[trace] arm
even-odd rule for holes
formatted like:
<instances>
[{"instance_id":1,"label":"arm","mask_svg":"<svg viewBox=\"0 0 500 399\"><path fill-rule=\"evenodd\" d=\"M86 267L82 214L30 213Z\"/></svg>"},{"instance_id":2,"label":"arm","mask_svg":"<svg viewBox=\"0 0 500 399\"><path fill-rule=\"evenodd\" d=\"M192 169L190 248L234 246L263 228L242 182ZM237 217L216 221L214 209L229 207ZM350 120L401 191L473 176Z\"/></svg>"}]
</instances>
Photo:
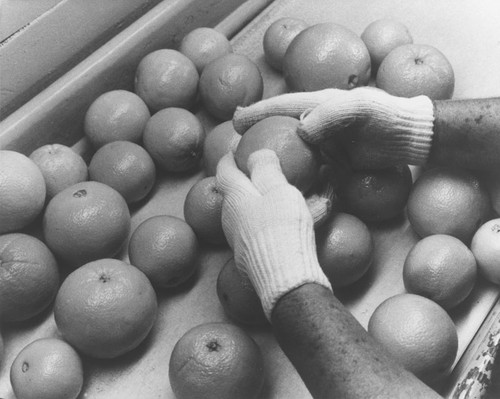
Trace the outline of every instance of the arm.
<instances>
[{"instance_id":1,"label":"arm","mask_svg":"<svg viewBox=\"0 0 500 399\"><path fill-rule=\"evenodd\" d=\"M460 100L434 101L434 136L429 161L433 163L452 165L484 170L498 170L500 166L500 97L495 98Z\"/></svg>"},{"instance_id":2,"label":"arm","mask_svg":"<svg viewBox=\"0 0 500 399\"><path fill-rule=\"evenodd\" d=\"M342 304L335 297L332 292L317 284L305 284L289 292L279 299L273 311L271 319L274 333L281 347L299 373L314 398L386 398L391 397L421 399L440 398L437 394L413 375L397 365L378 345Z\"/></svg>"},{"instance_id":3,"label":"arm","mask_svg":"<svg viewBox=\"0 0 500 399\"><path fill-rule=\"evenodd\" d=\"M372 340L364 329L333 295L330 283L324 274L317 259L312 216L301 193L287 182L281 171L276 154L269 150L259 150L249 157L250 179L237 168L231 152L223 157L217 167L217 181L224 198L222 208L222 223L228 242L233 250L236 266L247 273L262 303L265 314L271 322L278 341L316 399L339 397L345 399L387 397L430 398L437 395L415 377L394 364L393 360Z\"/></svg>"},{"instance_id":4,"label":"arm","mask_svg":"<svg viewBox=\"0 0 500 399\"><path fill-rule=\"evenodd\" d=\"M407 98L395 97L381 90L370 87L361 87L349 91L330 89L309 93L291 93L267 99L236 111L233 122L240 134L257 121L271 115L284 114L301 118L298 132L304 140L313 144L319 144L334 138L337 143L343 145L355 168L374 168L397 164L423 165L427 163L454 165L480 170L497 170L500 166L500 97L481 99L432 101L426 96Z\"/></svg>"}]
</instances>

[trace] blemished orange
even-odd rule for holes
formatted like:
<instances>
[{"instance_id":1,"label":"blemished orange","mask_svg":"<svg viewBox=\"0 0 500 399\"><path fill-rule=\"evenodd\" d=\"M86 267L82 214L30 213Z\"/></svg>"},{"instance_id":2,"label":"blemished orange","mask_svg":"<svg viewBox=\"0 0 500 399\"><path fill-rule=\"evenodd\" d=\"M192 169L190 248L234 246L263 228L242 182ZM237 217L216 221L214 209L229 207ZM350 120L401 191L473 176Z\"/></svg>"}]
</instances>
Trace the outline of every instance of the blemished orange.
<instances>
[{"instance_id":1,"label":"blemished orange","mask_svg":"<svg viewBox=\"0 0 500 399\"><path fill-rule=\"evenodd\" d=\"M185 35L181 41L179 48L179 51L190 59L194 64L200 74L205 66L212 61L226 54L232 53L232 45L225 35L213 28L205 27L200 27L194 29Z\"/></svg>"},{"instance_id":2,"label":"blemished orange","mask_svg":"<svg viewBox=\"0 0 500 399\"><path fill-rule=\"evenodd\" d=\"M436 48L430 45L413 43L395 47L384 59L380 65L376 77L376 86L395 96L404 97L414 97L420 95L425 95L434 100L450 99L453 95L455 83L454 71L452 65L443 53Z\"/></svg>"},{"instance_id":3,"label":"blemished orange","mask_svg":"<svg viewBox=\"0 0 500 399\"><path fill-rule=\"evenodd\" d=\"M239 142L234 155L236 163L241 170L249 176L249 172L247 164L249 156L256 151L265 148L273 150L279 158L282 171L289 183L293 185L304 193L311 188L314 183L319 172L319 163L317 151L299 137L296 130L299 123L297 119L286 116L273 116L264 119L256 123L249 129L244 134Z\"/></svg>"},{"instance_id":4,"label":"blemished orange","mask_svg":"<svg viewBox=\"0 0 500 399\"><path fill-rule=\"evenodd\" d=\"M206 176L214 176L216 173L216 168L219 161L225 154L231 151L234 152L241 138L234 128L232 121L226 121L214 127L206 136L203 147L203 165Z\"/></svg>"},{"instance_id":5,"label":"blemished orange","mask_svg":"<svg viewBox=\"0 0 500 399\"><path fill-rule=\"evenodd\" d=\"M245 55L231 53L218 58L206 65L201 74L199 84L199 90L201 101L206 110L215 118L222 121L230 120L232 118L237 106L247 106L262 99L263 91L263 79L260 71L257 65L249 58Z\"/></svg>"},{"instance_id":6,"label":"blemished orange","mask_svg":"<svg viewBox=\"0 0 500 399\"><path fill-rule=\"evenodd\" d=\"M140 62L136 70L135 79L135 93L144 100L150 109L154 112L164 108L173 107L190 108L195 104L198 91L199 75L195 65L191 60L179 51L172 49L160 49L146 55Z\"/></svg>"},{"instance_id":7,"label":"blemished orange","mask_svg":"<svg viewBox=\"0 0 500 399\"><path fill-rule=\"evenodd\" d=\"M183 208L184 218L194 231L199 239L204 242L216 245L221 245L227 243L224 233L221 220L223 198L222 193L218 190L215 176L211 176L202 179L197 182L191 187L186 196Z\"/></svg>"},{"instance_id":8,"label":"blemished orange","mask_svg":"<svg viewBox=\"0 0 500 399\"><path fill-rule=\"evenodd\" d=\"M158 304L155 291L146 275L136 267L116 259L100 259L84 265L74 271L64 280L56 297L54 307L54 315L56 324L63 338L73 346L86 355L97 358L116 358L136 348L148 335L156 320Z\"/></svg>"},{"instance_id":9,"label":"blemished orange","mask_svg":"<svg viewBox=\"0 0 500 399\"><path fill-rule=\"evenodd\" d=\"M413 183L410 168L406 165L399 165L380 169L354 170L342 185L339 193L341 200L346 212L351 213L358 217L365 222L380 222L389 220L403 214Z\"/></svg>"},{"instance_id":10,"label":"blemished orange","mask_svg":"<svg viewBox=\"0 0 500 399\"><path fill-rule=\"evenodd\" d=\"M309 26L305 21L299 18L289 17L284 17L278 19L271 23L264 33L263 42L263 49L265 58L269 65L279 71L282 71L283 65L283 59L287 49L291 42L298 34Z\"/></svg>"},{"instance_id":11,"label":"blemished orange","mask_svg":"<svg viewBox=\"0 0 500 399\"><path fill-rule=\"evenodd\" d=\"M15 322L29 319L47 309L55 297L59 288L60 279L58 265L54 256L47 246L40 240L30 235L19 233L11 233L0 236L0 320L4 322Z\"/></svg>"},{"instance_id":12,"label":"blemished orange","mask_svg":"<svg viewBox=\"0 0 500 399\"><path fill-rule=\"evenodd\" d=\"M46 185L42 172L34 162L26 156L16 151L4 150L0 150L0 234L18 231L32 223L35 219L42 211L45 203L46 193Z\"/></svg>"},{"instance_id":13,"label":"blemished orange","mask_svg":"<svg viewBox=\"0 0 500 399\"><path fill-rule=\"evenodd\" d=\"M177 342L170 357L169 370L170 385L177 399L258 399L264 380L264 367L262 355L259 347L253 339L241 328L232 324L215 322L198 325L187 331Z\"/></svg>"},{"instance_id":14,"label":"blemished orange","mask_svg":"<svg viewBox=\"0 0 500 399\"><path fill-rule=\"evenodd\" d=\"M405 293L393 296L387 299L377 307L370 318L367 331L394 357L396 361L423 381L430 385L436 384L444 378L449 375L457 354L458 344L458 337L456 327L447 312L439 305L427 298L418 295Z\"/></svg>"},{"instance_id":15,"label":"blemished orange","mask_svg":"<svg viewBox=\"0 0 500 399\"><path fill-rule=\"evenodd\" d=\"M234 321L247 325L262 325L267 323L260 299L257 294L247 274L239 270L235 263L234 258L230 258L224 265L219 273L216 286L217 295L222 306L226 314Z\"/></svg>"},{"instance_id":16,"label":"blemished orange","mask_svg":"<svg viewBox=\"0 0 500 399\"><path fill-rule=\"evenodd\" d=\"M15 359L10 370L10 379L13 390L17 399L76 399L83 388L84 374L82 361L78 353L65 341L55 338L41 338L30 343L21 350Z\"/></svg>"},{"instance_id":17,"label":"blemished orange","mask_svg":"<svg viewBox=\"0 0 500 399\"><path fill-rule=\"evenodd\" d=\"M205 138L205 130L203 125L196 115L186 109L174 107L170 107L159 111L151 117L146 126L143 138L143 145L152 157L159 167L168 172L186 172L195 169L199 166L203 153L203 145Z\"/></svg>"},{"instance_id":18,"label":"blemished orange","mask_svg":"<svg viewBox=\"0 0 500 399\"><path fill-rule=\"evenodd\" d=\"M124 141L116 141L107 144L98 149L91 159L88 169L90 180L99 182L110 186L121 194L128 204L136 203L144 199L149 193L153 187L156 180L156 168L153 160L147 151L141 146L135 143Z\"/></svg>"},{"instance_id":19,"label":"blemished orange","mask_svg":"<svg viewBox=\"0 0 500 399\"><path fill-rule=\"evenodd\" d=\"M471 171L463 169L440 166L425 170L415 182L408 199L407 208L407 216L414 230L419 236L424 237L433 234L448 234L458 238L468 245L475 231L487 220L491 210L490 201L486 190L478 177Z\"/></svg>"},{"instance_id":20,"label":"blemished orange","mask_svg":"<svg viewBox=\"0 0 500 399\"><path fill-rule=\"evenodd\" d=\"M413 39L406 25L396 19L383 18L371 22L364 30L361 35L361 38L365 44L370 54L372 69L372 73L376 72L376 71L385 57L395 48L402 45L413 43Z\"/></svg>"},{"instance_id":21,"label":"blemished orange","mask_svg":"<svg viewBox=\"0 0 500 399\"><path fill-rule=\"evenodd\" d=\"M146 274L155 288L166 289L180 285L190 278L196 271L198 267L199 247L197 236L190 226L183 220L177 217L168 215L157 215L149 218L142 222L133 232L129 242L128 251L130 263L135 266Z\"/></svg>"},{"instance_id":22,"label":"blemished orange","mask_svg":"<svg viewBox=\"0 0 500 399\"><path fill-rule=\"evenodd\" d=\"M57 193L70 186L77 183L88 180L88 168L86 163L83 158L69 147L61 144L48 144L40 147L31 153L29 157L39 168L43 174L46 185L46 197L48 201Z\"/></svg>"},{"instance_id":23,"label":"blemished orange","mask_svg":"<svg viewBox=\"0 0 500 399\"><path fill-rule=\"evenodd\" d=\"M471 250L477 261L478 269L482 275L488 280L496 284L500 284L500 218L492 219L481 225L474 235L471 242Z\"/></svg>"},{"instance_id":24,"label":"blemished orange","mask_svg":"<svg viewBox=\"0 0 500 399\"><path fill-rule=\"evenodd\" d=\"M438 234L424 237L412 247L405 260L403 270L403 280L406 290L411 293L427 297L446 309L454 308L465 300L471 292L476 282L477 268L476 260L470 249L459 239L449 235Z\"/></svg>"},{"instance_id":25,"label":"blemished orange","mask_svg":"<svg viewBox=\"0 0 500 399\"><path fill-rule=\"evenodd\" d=\"M68 268L75 268L93 260L115 256L121 248L128 237L131 222L129 209L125 200L117 191L103 183L88 181L71 186L57 194L47 205L43 218L42 224L44 239L47 245L53 252Z\"/></svg>"},{"instance_id":26,"label":"blemished orange","mask_svg":"<svg viewBox=\"0 0 500 399\"><path fill-rule=\"evenodd\" d=\"M345 213L340 212L327 220L316 232L316 241L318 260L323 271L330 281L333 287L345 287L359 280L369 269L372 263L374 250L374 246L371 233L365 223L355 216Z\"/></svg>"},{"instance_id":27,"label":"blemished orange","mask_svg":"<svg viewBox=\"0 0 500 399\"><path fill-rule=\"evenodd\" d=\"M371 72L371 66L370 55L366 46L359 36L344 26L333 23L321 23L310 26L298 34L289 45L283 60L283 74L290 91L314 91L328 88L349 89L368 84Z\"/></svg>"},{"instance_id":28,"label":"blemished orange","mask_svg":"<svg viewBox=\"0 0 500 399\"><path fill-rule=\"evenodd\" d=\"M151 115L146 103L139 96L132 92L124 90L113 90L102 94L93 101L89 107L85 115L84 128L85 135L96 149L110 142L120 140L130 141L140 143L144 128Z\"/></svg>"}]
</instances>

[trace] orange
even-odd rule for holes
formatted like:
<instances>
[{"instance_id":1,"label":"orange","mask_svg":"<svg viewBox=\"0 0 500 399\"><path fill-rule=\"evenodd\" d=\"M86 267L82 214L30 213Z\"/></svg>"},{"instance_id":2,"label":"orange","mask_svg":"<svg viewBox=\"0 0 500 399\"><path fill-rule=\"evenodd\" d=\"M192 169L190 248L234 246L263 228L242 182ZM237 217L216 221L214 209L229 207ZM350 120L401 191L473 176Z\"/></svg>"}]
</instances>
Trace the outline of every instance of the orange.
<instances>
[{"instance_id":1,"label":"orange","mask_svg":"<svg viewBox=\"0 0 500 399\"><path fill-rule=\"evenodd\" d=\"M44 243L38 239L29 235L18 233L0 235L0 321L7 322L27 320L45 310L52 302L59 288L59 271L55 257Z\"/></svg>"},{"instance_id":2,"label":"orange","mask_svg":"<svg viewBox=\"0 0 500 399\"><path fill-rule=\"evenodd\" d=\"M471 246L471 250L477 260L477 264L480 272L486 279L496 284L500 284L500 218L496 218L488 221L478 228L472 239Z\"/></svg>"},{"instance_id":3,"label":"orange","mask_svg":"<svg viewBox=\"0 0 500 399\"><path fill-rule=\"evenodd\" d=\"M84 127L84 133L96 149L105 144L113 141L122 140L136 142L140 142L146 122L149 120L150 116L149 110L145 102L136 94L125 90L114 90L102 94L93 101L85 114Z\"/></svg>"},{"instance_id":4,"label":"orange","mask_svg":"<svg viewBox=\"0 0 500 399\"><path fill-rule=\"evenodd\" d=\"M410 168L406 165L401 165L378 169L354 170L342 185L339 194L346 211L355 215L365 222L380 222L392 219L402 214L406 204L413 183Z\"/></svg>"},{"instance_id":5,"label":"orange","mask_svg":"<svg viewBox=\"0 0 500 399\"><path fill-rule=\"evenodd\" d=\"M29 225L41 212L45 204L46 190L46 184L42 173L36 164L26 156L18 152L6 150L0 150L0 234L17 231Z\"/></svg>"},{"instance_id":6,"label":"orange","mask_svg":"<svg viewBox=\"0 0 500 399\"><path fill-rule=\"evenodd\" d=\"M219 161L226 153L231 151L234 152L241 138L234 128L232 121L226 121L214 127L207 135L204 142L203 151L203 162L204 170L207 176L214 176L216 173L216 168Z\"/></svg>"},{"instance_id":7,"label":"orange","mask_svg":"<svg viewBox=\"0 0 500 399\"><path fill-rule=\"evenodd\" d=\"M219 273L216 288L218 297L226 314L235 321L247 325L259 325L266 324L267 320L264 313L261 302L247 274L238 269L233 258L230 258L224 265Z\"/></svg>"},{"instance_id":8,"label":"orange","mask_svg":"<svg viewBox=\"0 0 500 399\"><path fill-rule=\"evenodd\" d=\"M124 141L117 141L107 144L100 148L93 156L89 165L89 169L90 180L100 182L109 186L118 191L129 204L135 203L145 198L152 189L156 179L156 168L153 160L147 151L142 147L135 143Z\"/></svg>"},{"instance_id":9,"label":"orange","mask_svg":"<svg viewBox=\"0 0 500 399\"><path fill-rule=\"evenodd\" d=\"M88 180L88 168L83 158L69 147L61 144L47 144L33 151L29 157L39 168L43 174L46 185L46 197L48 201L56 194L66 188L74 184Z\"/></svg>"},{"instance_id":10,"label":"orange","mask_svg":"<svg viewBox=\"0 0 500 399\"><path fill-rule=\"evenodd\" d=\"M130 263L145 273L155 287L162 289L178 286L192 276L198 268L199 244L196 235L190 226L182 219L167 215L160 215L146 219L134 231L129 242L128 251Z\"/></svg>"},{"instance_id":11,"label":"orange","mask_svg":"<svg viewBox=\"0 0 500 399\"><path fill-rule=\"evenodd\" d=\"M85 264L69 274L62 284L56 298L54 306L54 315L57 326L64 339L84 354L98 358L115 358L128 352L135 348L146 338L154 324L157 316L157 301L155 292L146 275L137 268L119 260L113 259L102 259Z\"/></svg>"},{"instance_id":12,"label":"orange","mask_svg":"<svg viewBox=\"0 0 500 399\"><path fill-rule=\"evenodd\" d=\"M400 294L387 299L377 307L370 318L368 326L368 332L393 356L396 361L423 381L429 385L437 383L449 374L457 354L458 340L456 327L447 312L439 305L427 298L413 294Z\"/></svg>"},{"instance_id":13,"label":"orange","mask_svg":"<svg viewBox=\"0 0 500 399\"><path fill-rule=\"evenodd\" d=\"M232 52L232 46L231 44L225 35L212 28L206 27L200 27L194 29L185 35L180 44L179 51L186 56L193 62L197 69L200 74L205 66L212 61L222 56Z\"/></svg>"},{"instance_id":14,"label":"orange","mask_svg":"<svg viewBox=\"0 0 500 399\"><path fill-rule=\"evenodd\" d=\"M488 194L478 178L473 172L462 169L447 167L437 167L424 171L415 182L409 197L407 205L407 212L408 218L414 230L419 236L423 237L433 234L448 234L458 238L468 245L474 233L487 219L490 212L490 203Z\"/></svg>"},{"instance_id":15,"label":"orange","mask_svg":"<svg viewBox=\"0 0 500 399\"><path fill-rule=\"evenodd\" d=\"M295 186L304 193L313 185L319 172L319 166L318 155L314 149L300 138L296 131L299 121L291 117L285 116L273 116L265 119L258 122L245 132L238 145L235 152L235 161L239 168L247 174L249 174L247 163L250 155L257 150L265 148L273 150L278 156L282 170L289 183Z\"/></svg>"},{"instance_id":16,"label":"orange","mask_svg":"<svg viewBox=\"0 0 500 399\"><path fill-rule=\"evenodd\" d=\"M401 97L412 97L420 95L425 95L434 100L450 99L453 94L455 81L454 72L452 66L444 54L434 47L429 45L419 44L406 44L395 48L386 56L380 65L376 78L376 86L384 90L390 94Z\"/></svg>"},{"instance_id":17,"label":"orange","mask_svg":"<svg viewBox=\"0 0 500 399\"><path fill-rule=\"evenodd\" d=\"M370 55L366 46L359 36L343 26L333 23L320 23L307 28L298 34L289 45L283 60L283 72L289 91L314 91L327 88L350 89L368 84L371 72L371 66Z\"/></svg>"},{"instance_id":18,"label":"orange","mask_svg":"<svg viewBox=\"0 0 500 399\"><path fill-rule=\"evenodd\" d=\"M477 269L476 259L468 247L460 240L450 235L436 234L424 238L415 244L408 254L404 263L403 274L403 279L405 287L408 292L427 297L446 309L451 309L465 300L471 292L476 281Z\"/></svg>"},{"instance_id":19,"label":"orange","mask_svg":"<svg viewBox=\"0 0 500 399\"><path fill-rule=\"evenodd\" d=\"M104 184L97 182L83 182L72 186L58 193L48 204L44 215L42 224L45 241L49 248L70 267L74 268L93 260L116 255L128 237L130 229L130 214L126 203L122 196L114 189Z\"/></svg>"},{"instance_id":20,"label":"orange","mask_svg":"<svg viewBox=\"0 0 500 399\"><path fill-rule=\"evenodd\" d=\"M10 370L10 378L13 390L17 399L76 399L83 387L84 376L83 365L79 355L70 345L60 339L52 338L41 338L30 343L21 350L15 359Z\"/></svg>"},{"instance_id":21,"label":"orange","mask_svg":"<svg viewBox=\"0 0 500 399\"><path fill-rule=\"evenodd\" d=\"M183 172L192 170L198 167L203 153L203 144L205 137L205 130L200 120L192 113L186 109L172 107L161 110L151 117L146 126L143 139L144 146L159 166L166 171L171 172Z\"/></svg>"},{"instance_id":22,"label":"orange","mask_svg":"<svg viewBox=\"0 0 500 399\"><path fill-rule=\"evenodd\" d=\"M492 207L496 215L500 216L500 176L498 176L496 172L492 172L490 176L487 176L486 182L488 191L490 196L491 202Z\"/></svg>"},{"instance_id":23,"label":"orange","mask_svg":"<svg viewBox=\"0 0 500 399\"><path fill-rule=\"evenodd\" d=\"M154 112L164 108L171 107L175 107L188 108L194 105L197 96L199 77L195 64L187 57L179 51L171 49L160 49L146 55L140 62L137 68L135 78L135 91Z\"/></svg>"},{"instance_id":24,"label":"orange","mask_svg":"<svg viewBox=\"0 0 500 399\"><path fill-rule=\"evenodd\" d=\"M279 71L282 71L283 65L283 59L287 49L293 39L302 31L308 27L308 24L302 19L290 17L284 17L278 19L271 23L264 33L263 42L263 47L265 58L268 64Z\"/></svg>"},{"instance_id":25,"label":"orange","mask_svg":"<svg viewBox=\"0 0 500 399\"><path fill-rule=\"evenodd\" d=\"M316 240L318 259L319 263L325 274L329 279L333 287L343 287L352 284L361 278L368 270L371 265L373 258L374 246L371 234L366 224L356 217L352 215L344 213L338 213L323 224L316 232Z\"/></svg>"},{"instance_id":26,"label":"orange","mask_svg":"<svg viewBox=\"0 0 500 399\"><path fill-rule=\"evenodd\" d=\"M372 69L372 73L376 71L383 60L393 49L401 45L413 43L413 39L407 27L399 21L393 19L383 18L374 21L367 26L361 35L361 38L365 44L370 54Z\"/></svg>"},{"instance_id":27,"label":"orange","mask_svg":"<svg viewBox=\"0 0 500 399\"><path fill-rule=\"evenodd\" d=\"M231 119L237 106L247 106L262 99L263 91L263 79L260 71L257 65L245 55L231 53L218 58L206 65L200 77L199 88L200 96L202 103L207 111L214 117L223 121Z\"/></svg>"},{"instance_id":28,"label":"orange","mask_svg":"<svg viewBox=\"0 0 500 399\"><path fill-rule=\"evenodd\" d=\"M257 399L263 386L264 378L264 367L262 355L258 346L252 338L242 329L234 325L226 323L207 323L196 326L189 330L178 340L172 352L169 365L169 376L172 389L177 399Z\"/></svg>"},{"instance_id":29,"label":"orange","mask_svg":"<svg viewBox=\"0 0 500 399\"><path fill-rule=\"evenodd\" d=\"M185 221L189 224L196 234L199 239L208 243L217 245L226 244L226 239L223 230L221 217L223 196L218 190L215 177L211 176L198 181L191 187L186 196L183 209Z\"/></svg>"}]
</instances>

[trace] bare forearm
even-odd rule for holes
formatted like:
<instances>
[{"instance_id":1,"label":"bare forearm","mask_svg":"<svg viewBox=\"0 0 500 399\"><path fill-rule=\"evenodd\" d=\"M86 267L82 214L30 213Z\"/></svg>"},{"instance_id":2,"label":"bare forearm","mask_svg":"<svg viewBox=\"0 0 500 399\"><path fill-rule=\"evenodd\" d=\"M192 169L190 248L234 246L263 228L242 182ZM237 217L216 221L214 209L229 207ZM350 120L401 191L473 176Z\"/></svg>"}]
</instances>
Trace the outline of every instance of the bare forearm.
<instances>
[{"instance_id":1,"label":"bare forearm","mask_svg":"<svg viewBox=\"0 0 500 399\"><path fill-rule=\"evenodd\" d=\"M458 166L472 169L485 170L498 170L500 166L500 97L496 98L438 101L434 101L434 136L429 160L431 163Z\"/></svg>"},{"instance_id":2,"label":"bare forearm","mask_svg":"<svg viewBox=\"0 0 500 399\"><path fill-rule=\"evenodd\" d=\"M339 397L347 399L356 398L384 398L388 397L409 398L439 398L437 394L414 376L395 364L393 359L374 341L352 315L332 294L329 290L316 284L306 284L282 296L272 312L272 323L275 335L280 345L299 373L314 398L318 399Z\"/></svg>"}]
</instances>

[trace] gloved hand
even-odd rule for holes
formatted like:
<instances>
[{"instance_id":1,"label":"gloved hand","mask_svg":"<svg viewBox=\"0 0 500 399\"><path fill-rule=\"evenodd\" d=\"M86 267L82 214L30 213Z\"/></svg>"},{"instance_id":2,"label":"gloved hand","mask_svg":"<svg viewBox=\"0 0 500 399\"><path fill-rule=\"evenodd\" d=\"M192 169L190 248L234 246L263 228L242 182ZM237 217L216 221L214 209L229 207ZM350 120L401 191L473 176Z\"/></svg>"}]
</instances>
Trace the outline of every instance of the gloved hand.
<instances>
[{"instance_id":1,"label":"gloved hand","mask_svg":"<svg viewBox=\"0 0 500 399\"><path fill-rule=\"evenodd\" d=\"M420 96L409 98L396 97L374 87L360 87L350 90L328 89L314 92L290 93L263 100L247 107L241 107L236 110L233 119L234 128L241 134L258 121L273 115L286 115L301 119L297 132L307 143L318 144L332 139L339 145L345 146L344 150L348 153L352 165L356 168L373 168L401 164L422 165L426 163L431 149L433 135L434 105L428 97Z\"/></svg>"},{"instance_id":2,"label":"gloved hand","mask_svg":"<svg viewBox=\"0 0 500 399\"><path fill-rule=\"evenodd\" d=\"M324 274L317 260L313 218L300 191L288 183L282 172L276 155L272 150L264 149L255 152L249 157L248 166L251 174L250 179L237 168L232 152L225 155L219 162L217 168L217 184L223 195L222 216L223 229L229 244L233 250L236 265L247 273L261 300L266 316L270 320L273 307L284 294L306 283L317 283L331 289L330 283Z\"/></svg>"}]
</instances>

